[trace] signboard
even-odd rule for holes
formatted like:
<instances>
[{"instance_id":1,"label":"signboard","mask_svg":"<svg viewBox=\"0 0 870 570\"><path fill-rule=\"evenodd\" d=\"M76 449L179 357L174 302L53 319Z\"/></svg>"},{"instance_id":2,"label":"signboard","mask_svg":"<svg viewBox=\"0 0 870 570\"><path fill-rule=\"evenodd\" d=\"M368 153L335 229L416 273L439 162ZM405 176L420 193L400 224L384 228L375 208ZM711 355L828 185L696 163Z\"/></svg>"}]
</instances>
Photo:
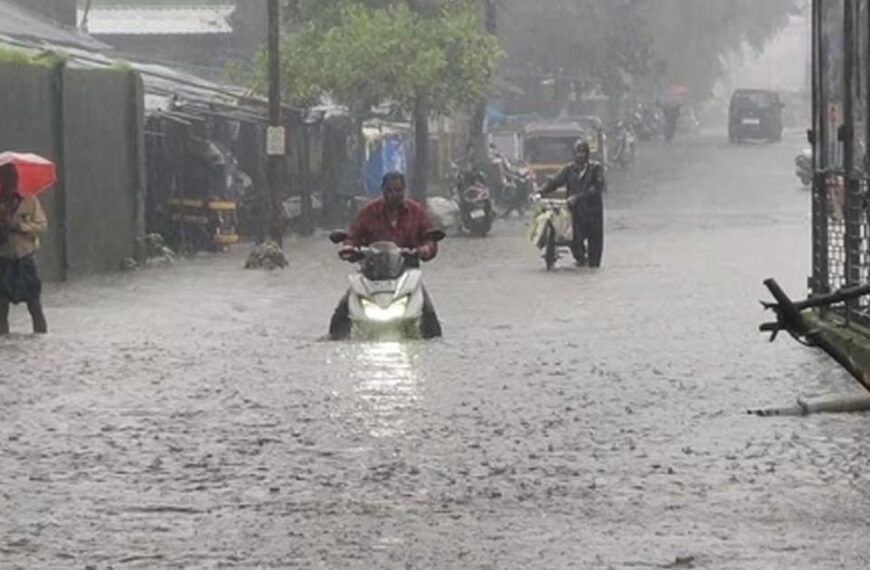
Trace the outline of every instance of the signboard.
<instances>
[{"instance_id":1,"label":"signboard","mask_svg":"<svg viewBox=\"0 0 870 570\"><path fill-rule=\"evenodd\" d=\"M269 126L267 129L267 156L284 156L286 153L286 129L282 126Z\"/></svg>"}]
</instances>

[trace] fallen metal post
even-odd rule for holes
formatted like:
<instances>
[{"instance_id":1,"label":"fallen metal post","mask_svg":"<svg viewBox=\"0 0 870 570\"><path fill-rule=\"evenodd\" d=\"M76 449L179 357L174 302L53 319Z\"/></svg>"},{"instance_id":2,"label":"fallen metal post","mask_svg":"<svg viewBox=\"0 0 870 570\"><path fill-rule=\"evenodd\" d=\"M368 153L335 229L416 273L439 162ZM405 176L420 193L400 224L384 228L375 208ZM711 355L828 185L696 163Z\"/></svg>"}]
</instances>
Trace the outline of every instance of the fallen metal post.
<instances>
[{"instance_id":1,"label":"fallen metal post","mask_svg":"<svg viewBox=\"0 0 870 570\"><path fill-rule=\"evenodd\" d=\"M862 396L858 397L847 397L831 400L815 402L809 402L799 399L795 405L791 407L750 410L748 414L763 417L776 417L791 416L800 417L817 414L857 413L870 411L870 396Z\"/></svg>"},{"instance_id":2,"label":"fallen metal post","mask_svg":"<svg viewBox=\"0 0 870 570\"><path fill-rule=\"evenodd\" d=\"M762 324L759 331L771 333L771 341L775 340L779 332L784 330L798 340L804 338L809 345L817 347L825 352L852 375L866 390L870 393L870 375L845 351L835 343L830 340L824 332L809 326L801 311L811 307L816 307L852 299L863 296L857 292L868 288L863 287L841 292L837 294L811 299L800 303L795 303L791 300L774 279L768 279L764 283L776 300L776 304L766 304L765 307L774 311L777 316L777 322ZM836 297L836 301L829 300Z\"/></svg>"}]
</instances>

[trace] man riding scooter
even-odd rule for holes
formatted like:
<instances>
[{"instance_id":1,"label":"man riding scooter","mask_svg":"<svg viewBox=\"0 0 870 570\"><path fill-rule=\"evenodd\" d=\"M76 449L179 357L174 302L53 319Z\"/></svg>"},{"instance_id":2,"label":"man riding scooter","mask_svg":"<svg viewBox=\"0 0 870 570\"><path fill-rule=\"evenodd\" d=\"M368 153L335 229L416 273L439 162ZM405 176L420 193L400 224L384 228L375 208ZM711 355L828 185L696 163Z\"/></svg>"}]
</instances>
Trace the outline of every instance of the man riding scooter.
<instances>
[{"instance_id":1,"label":"man riding scooter","mask_svg":"<svg viewBox=\"0 0 870 570\"><path fill-rule=\"evenodd\" d=\"M424 208L416 202L405 197L405 176L398 172L390 172L384 176L382 184L383 197L367 204L357 215L352 223L340 257L346 261L354 261L358 248L369 246L378 242L390 242L401 248L414 252L405 259L405 267L419 267L419 261L430 261L438 254L438 242L432 239L432 225ZM336 309L330 323L329 337L335 341L349 338L352 326L349 307L349 295L345 295ZM440 337L442 333L439 321L430 298L424 289L422 317L420 325L422 337L426 339Z\"/></svg>"},{"instance_id":2,"label":"man riding scooter","mask_svg":"<svg viewBox=\"0 0 870 570\"><path fill-rule=\"evenodd\" d=\"M606 184L603 165L590 159L591 150L589 143L581 139L574 146L575 159L573 163L566 165L556 177L547 182L540 191L540 195L547 195L564 186L567 190L568 205L572 213L574 239L572 251L578 266L588 265L594 268L600 267L603 253L604 237L604 203L603 196L606 191Z\"/></svg>"}]
</instances>

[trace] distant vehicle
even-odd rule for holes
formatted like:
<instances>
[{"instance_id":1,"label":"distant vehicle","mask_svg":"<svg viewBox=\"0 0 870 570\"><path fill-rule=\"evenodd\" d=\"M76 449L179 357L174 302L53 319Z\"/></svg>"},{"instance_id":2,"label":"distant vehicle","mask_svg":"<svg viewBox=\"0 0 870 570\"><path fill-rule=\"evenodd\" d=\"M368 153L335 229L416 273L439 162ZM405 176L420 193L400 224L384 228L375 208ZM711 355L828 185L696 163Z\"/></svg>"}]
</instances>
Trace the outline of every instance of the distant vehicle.
<instances>
[{"instance_id":1,"label":"distant vehicle","mask_svg":"<svg viewBox=\"0 0 870 570\"><path fill-rule=\"evenodd\" d=\"M664 126L664 117L660 106L647 103L639 103L630 113L628 119L631 127L641 142L649 142L654 140L663 134Z\"/></svg>"},{"instance_id":2,"label":"distant vehicle","mask_svg":"<svg viewBox=\"0 0 870 570\"><path fill-rule=\"evenodd\" d=\"M489 149L490 161L493 167L494 178L492 184L495 201L501 210L501 215L507 217L514 211L522 216L529 204L530 197L536 190L533 173L526 164L519 160L514 160L503 154L495 144L491 144Z\"/></svg>"},{"instance_id":3,"label":"distant vehicle","mask_svg":"<svg viewBox=\"0 0 870 570\"><path fill-rule=\"evenodd\" d=\"M781 142L783 132L782 111L784 105L775 91L742 89L734 92L731 101L729 111L729 141L733 144L739 144L746 140L752 139L767 140L771 142Z\"/></svg>"},{"instance_id":4,"label":"distant vehicle","mask_svg":"<svg viewBox=\"0 0 870 570\"><path fill-rule=\"evenodd\" d=\"M613 164L622 169L627 169L633 164L636 153L636 147L637 139L631 126L625 121L619 121L615 127L613 139L613 147L610 153L611 159Z\"/></svg>"},{"instance_id":5,"label":"distant vehicle","mask_svg":"<svg viewBox=\"0 0 870 570\"><path fill-rule=\"evenodd\" d=\"M565 165L574 159L573 147L577 140L584 139L590 143L592 159L607 165L606 139L603 124L598 117L572 117L552 121L532 123L524 128L522 142L522 159L535 175L537 185L544 184L549 177L559 172Z\"/></svg>"},{"instance_id":6,"label":"distant vehicle","mask_svg":"<svg viewBox=\"0 0 870 570\"><path fill-rule=\"evenodd\" d=\"M678 131L687 134L698 134L701 130L701 123L694 108L688 106L683 108L681 114L678 125Z\"/></svg>"}]
</instances>

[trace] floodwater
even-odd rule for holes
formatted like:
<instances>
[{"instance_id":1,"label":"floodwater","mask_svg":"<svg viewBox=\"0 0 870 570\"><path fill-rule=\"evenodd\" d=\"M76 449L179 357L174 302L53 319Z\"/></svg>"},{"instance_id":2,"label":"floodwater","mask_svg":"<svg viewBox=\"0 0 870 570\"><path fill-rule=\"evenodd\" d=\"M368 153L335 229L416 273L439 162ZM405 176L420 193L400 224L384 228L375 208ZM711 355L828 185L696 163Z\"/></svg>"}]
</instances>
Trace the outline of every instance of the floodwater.
<instances>
[{"instance_id":1,"label":"floodwater","mask_svg":"<svg viewBox=\"0 0 870 570\"><path fill-rule=\"evenodd\" d=\"M858 388L822 357L786 339L771 346L755 329L766 318L756 301L768 297L760 282L774 275L795 298L803 293L809 268L809 195L797 183L792 162L802 142L795 134L779 145L728 146L721 134L641 147L638 166L611 179L605 267L599 271L564 266L547 274L520 221L502 222L488 239L451 238L427 270L427 283L444 321L446 339L429 343L329 343L319 341L348 272L325 239L289 242L290 269L273 273L241 271L244 252L183 262L171 268L91 279L49 289L45 300L53 333L42 339L18 334L0 343L0 569L49 569L586 569L708 568L740 570L862 568L870 566L867 416L760 419L746 415L747 408L792 404L797 396L858 394ZM26 332L26 318L19 307L12 326Z\"/></svg>"}]
</instances>

